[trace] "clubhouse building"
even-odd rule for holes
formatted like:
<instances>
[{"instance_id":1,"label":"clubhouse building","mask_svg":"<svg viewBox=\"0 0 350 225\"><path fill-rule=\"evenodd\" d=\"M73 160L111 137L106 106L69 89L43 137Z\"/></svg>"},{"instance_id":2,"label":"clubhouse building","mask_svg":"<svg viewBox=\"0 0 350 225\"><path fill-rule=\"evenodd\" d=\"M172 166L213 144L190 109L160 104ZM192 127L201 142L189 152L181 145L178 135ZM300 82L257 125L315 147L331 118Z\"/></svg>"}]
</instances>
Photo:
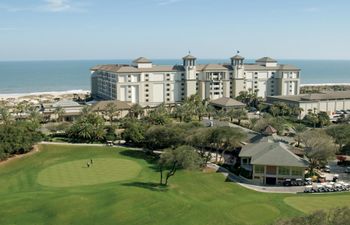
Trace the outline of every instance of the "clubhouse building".
<instances>
[{"instance_id":1,"label":"clubhouse building","mask_svg":"<svg viewBox=\"0 0 350 225\"><path fill-rule=\"evenodd\" d=\"M182 60L182 65L154 65L151 60L143 57L138 58L130 64L121 64L99 65L91 68L91 90L92 95L95 99L108 100L116 100L137 103L143 106L154 106L162 103L171 104L179 102L194 94L198 94L203 99L208 99L213 100L223 98L234 98L242 91L256 92L259 97L265 98L269 96L281 95L286 96L299 94L300 84L300 69L291 65L284 65L280 64L274 59L267 57L260 58L253 63L245 63L242 56L236 55L230 58L230 63L216 64L197 64L197 58L191 55L186 55Z\"/></svg>"},{"instance_id":2,"label":"clubhouse building","mask_svg":"<svg viewBox=\"0 0 350 225\"><path fill-rule=\"evenodd\" d=\"M309 167L309 162L292 152L291 147L281 142L276 142L267 141L246 145L248 146L243 147L239 155L241 162L241 168L245 170L247 175L247 178L252 180L255 184L264 185L281 185L287 179L304 179L305 171Z\"/></svg>"}]
</instances>

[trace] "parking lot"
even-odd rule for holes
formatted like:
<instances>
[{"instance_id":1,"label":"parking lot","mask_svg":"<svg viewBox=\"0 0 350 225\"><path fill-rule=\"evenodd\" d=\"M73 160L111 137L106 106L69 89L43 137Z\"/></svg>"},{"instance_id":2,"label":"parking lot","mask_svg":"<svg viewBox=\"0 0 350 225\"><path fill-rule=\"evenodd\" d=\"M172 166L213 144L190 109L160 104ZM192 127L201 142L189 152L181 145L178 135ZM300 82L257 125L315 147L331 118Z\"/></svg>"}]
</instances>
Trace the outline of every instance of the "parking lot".
<instances>
[{"instance_id":1,"label":"parking lot","mask_svg":"<svg viewBox=\"0 0 350 225\"><path fill-rule=\"evenodd\" d=\"M329 163L330 169L330 173L324 173L326 176L328 181L329 180L330 180L333 178L334 174L338 174L339 176L339 180L345 181L346 182L350 182L350 173L346 173L344 172L346 167L342 167L337 165L337 161L335 160L330 162ZM328 179L330 176L331 178L331 179Z\"/></svg>"}]
</instances>

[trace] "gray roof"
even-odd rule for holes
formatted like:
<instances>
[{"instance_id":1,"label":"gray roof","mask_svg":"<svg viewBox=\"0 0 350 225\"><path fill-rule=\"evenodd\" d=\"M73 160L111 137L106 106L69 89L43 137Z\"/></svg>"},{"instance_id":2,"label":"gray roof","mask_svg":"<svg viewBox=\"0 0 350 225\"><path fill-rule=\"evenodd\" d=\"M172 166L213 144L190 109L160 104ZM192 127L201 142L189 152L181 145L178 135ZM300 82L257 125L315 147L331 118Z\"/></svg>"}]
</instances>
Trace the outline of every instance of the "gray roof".
<instances>
[{"instance_id":1,"label":"gray roof","mask_svg":"<svg viewBox=\"0 0 350 225\"><path fill-rule=\"evenodd\" d=\"M265 67L264 65L252 64L244 64L244 69L247 71L266 71L276 70L289 71L300 71L300 69L292 65L282 64L278 64L277 66L271 67Z\"/></svg>"},{"instance_id":2,"label":"gray roof","mask_svg":"<svg viewBox=\"0 0 350 225\"><path fill-rule=\"evenodd\" d=\"M110 65L99 65L92 68L90 69L93 71L97 71L97 70L109 72L118 73L132 73L151 72L169 72L184 71L184 67L180 65L173 65L175 66L169 65L153 65L152 68L138 68L134 66L130 65L129 65L128 65L108 64Z\"/></svg>"},{"instance_id":3,"label":"gray roof","mask_svg":"<svg viewBox=\"0 0 350 225\"><path fill-rule=\"evenodd\" d=\"M140 57L136 59L132 62L135 63L152 63L152 61L144 57Z\"/></svg>"},{"instance_id":4,"label":"gray roof","mask_svg":"<svg viewBox=\"0 0 350 225\"><path fill-rule=\"evenodd\" d=\"M129 110L131 108L132 104L131 102L115 100L111 100L107 101L99 101L92 105L91 110L91 111L95 112L102 111L106 111L110 103L114 104L117 110Z\"/></svg>"},{"instance_id":5,"label":"gray roof","mask_svg":"<svg viewBox=\"0 0 350 225\"><path fill-rule=\"evenodd\" d=\"M234 55L236 56L231 57L231 59L244 60L245 58L239 55Z\"/></svg>"},{"instance_id":6,"label":"gray roof","mask_svg":"<svg viewBox=\"0 0 350 225\"><path fill-rule=\"evenodd\" d=\"M183 59L195 59L197 58L189 54L185 56L184 55Z\"/></svg>"},{"instance_id":7,"label":"gray roof","mask_svg":"<svg viewBox=\"0 0 350 225\"><path fill-rule=\"evenodd\" d=\"M269 57L263 57L258 59L257 58L256 62L276 62L278 61Z\"/></svg>"},{"instance_id":8,"label":"gray roof","mask_svg":"<svg viewBox=\"0 0 350 225\"><path fill-rule=\"evenodd\" d=\"M241 102L231 98L225 97L221 97L223 98L220 98L213 100L210 101L210 104L216 105L224 107L242 107L246 106L245 104Z\"/></svg>"},{"instance_id":9,"label":"gray roof","mask_svg":"<svg viewBox=\"0 0 350 225\"><path fill-rule=\"evenodd\" d=\"M63 100L56 102L51 106L55 108L57 107L61 107L63 108L70 107L77 107L81 106L80 104L74 101L70 100Z\"/></svg>"},{"instance_id":10,"label":"gray roof","mask_svg":"<svg viewBox=\"0 0 350 225\"><path fill-rule=\"evenodd\" d=\"M232 68L228 65L220 64L203 64L201 65L197 65L197 69L198 71L215 70L228 70Z\"/></svg>"},{"instance_id":11,"label":"gray roof","mask_svg":"<svg viewBox=\"0 0 350 225\"><path fill-rule=\"evenodd\" d=\"M243 147L238 157L251 157L251 164L256 165L284 166L299 167L304 167L302 168L308 167L308 161L298 156L291 152L286 144L279 142L260 142L256 144L251 144Z\"/></svg>"},{"instance_id":12,"label":"gray roof","mask_svg":"<svg viewBox=\"0 0 350 225\"><path fill-rule=\"evenodd\" d=\"M335 91L333 92L326 92L309 94L305 94L286 96L274 96L268 97L268 101L283 101L302 102L315 102L325 100L347 99L350 99L350 91Z\"/></svg>"}]
</instances>

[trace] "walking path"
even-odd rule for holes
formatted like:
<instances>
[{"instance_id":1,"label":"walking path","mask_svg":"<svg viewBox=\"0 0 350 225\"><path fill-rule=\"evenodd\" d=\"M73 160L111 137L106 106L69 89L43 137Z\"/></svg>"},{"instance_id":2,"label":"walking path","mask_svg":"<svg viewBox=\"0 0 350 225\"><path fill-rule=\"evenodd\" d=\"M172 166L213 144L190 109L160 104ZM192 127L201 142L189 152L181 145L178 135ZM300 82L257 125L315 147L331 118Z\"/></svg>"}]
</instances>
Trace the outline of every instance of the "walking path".
<instances>
[{"instance_id":1,"label":"walking path","mask_svg":"<svg viewBox=\"0 0 350 225\"><path fill-rule=\"evenodd\" d=\"M226 169L215 164L209 163L208 162L208 167L213 169L222 174L229 180L239 185L252 190L260 192L271 193L284 193L295 194L301 192L303 192L304 188L305 187L299 186L288 187L280 186L261 186L257 185L249 184L246 179L236 175L232 173Z\"/></svg>"}]
</instances>

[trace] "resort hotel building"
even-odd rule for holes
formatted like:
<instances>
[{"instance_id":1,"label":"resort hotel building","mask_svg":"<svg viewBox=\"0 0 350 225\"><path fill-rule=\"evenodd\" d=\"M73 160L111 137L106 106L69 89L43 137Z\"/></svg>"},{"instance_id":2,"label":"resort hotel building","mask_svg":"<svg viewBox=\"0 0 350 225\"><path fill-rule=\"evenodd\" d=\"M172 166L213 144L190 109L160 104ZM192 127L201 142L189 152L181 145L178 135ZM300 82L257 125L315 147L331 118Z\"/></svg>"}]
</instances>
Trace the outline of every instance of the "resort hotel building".
<instances>
[{"instance_id":1,"label":"resort hotel building","mask_svg":"<svg viewBox=\"0 0 350 225\"><path fill-rule=\"evenodd\" d=\"M171 104L179 102L192 95L197 94L203 99L235 98L243 91L252 92L256 92L259 97L265 98L269 96L283 95L283 96L299 94L300 82L300 70L294 66L280 64L274 59L267 57L260 58L253 63L245 63L243 56L235 55L230 59L230 63L218 64L197 64L197 58L191 55L186 55L183 59L182 65L155 65L147 58L141 57L133 61L131 65L120 64L100 65L96 66L91 69L91 89L92 96L96 99L126 101L139 104L143 106L154 106L162 103Z\"/></svg>"}]
</instances>

